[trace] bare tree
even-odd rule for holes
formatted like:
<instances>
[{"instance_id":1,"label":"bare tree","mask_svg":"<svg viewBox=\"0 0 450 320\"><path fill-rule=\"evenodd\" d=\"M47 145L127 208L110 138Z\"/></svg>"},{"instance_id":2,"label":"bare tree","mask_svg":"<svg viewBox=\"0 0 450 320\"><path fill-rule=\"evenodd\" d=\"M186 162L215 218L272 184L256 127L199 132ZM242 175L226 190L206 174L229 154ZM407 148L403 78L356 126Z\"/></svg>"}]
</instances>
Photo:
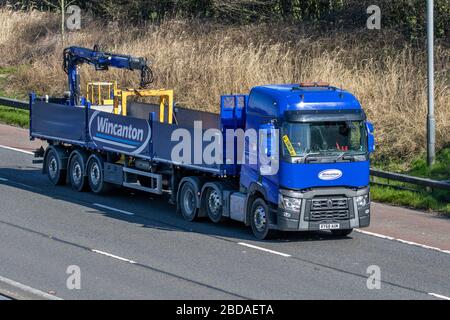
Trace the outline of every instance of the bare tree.
<instances>
[{"instance_id":1,"label":"bare tree","mask_svg":"<svg viewBox=\"0 0 450 320\"><path fill-rule=\"evenodd\" d=\"M44 3L48 5L50 7L61 13L61 39L63 46L65 43L65 14L66 10L70 5L74 3L74 0L52 0L54 1L48 0L44 0Z\"/></svg>"}]
</instances>

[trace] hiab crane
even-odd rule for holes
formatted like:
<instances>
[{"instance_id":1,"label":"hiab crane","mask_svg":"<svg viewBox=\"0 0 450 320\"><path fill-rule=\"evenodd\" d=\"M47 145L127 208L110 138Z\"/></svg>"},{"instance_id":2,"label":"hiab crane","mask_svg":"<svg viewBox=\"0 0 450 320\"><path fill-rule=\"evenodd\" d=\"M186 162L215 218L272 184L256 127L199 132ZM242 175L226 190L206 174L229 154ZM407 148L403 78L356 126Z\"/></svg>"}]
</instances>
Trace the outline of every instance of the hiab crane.
<instances>
[{"instance_id":1,"label":"hiab crane","mask_svg":"<svg viewBox=\"0 0 450 320\"><path fill-rule=\"evenodd\" d=\"M258 239L269 238L276 230L291 231L318 231L329 230L335 235L346 236L355 228L367 227L370 221L369 173L370 155L374 150L373 128L357 99L347 91L319 82L256 86L248 94L224 95L220 98L220 115L173 106L173 100L165 97L172 90L140 89L114 90L114 107L107 111L94 104L94 98L80 97L79 82L76 68L81 63L88 63L100 71L111 66L142 71L142 86L152 78L143 59L74 47L65 50L64 58L69 77L70 98L39 98L33 92L30 96L30 137L48 141L48 148L37 156L42 157L43 171L54 185L68 183L77 191L88 189L95 193L102 193L114 186L131 188L158 194L168 193L185 220L192 221L199 217L209 217L215 224L227 218L240 221L249 226ZM127 95L143 96L161 92L159 104L130 102L125 109ZM119 100L122 113L117 111Z\"/></svg>"},{"instance_id":2,"label":"hiab crane","mask_svg":"<svg viewBox=\"0 0 450 320\"><path fill-rule=\"evenodd\" d=\"M117 114L121 111L122 116L127 114L127 102L128 98L133 96L144 97L158 97L159 101L161 118L164 116L164 105L169 105L168 112L169 123L173 123L172 122L173 91L162 89L146 89L154 80L153 73L147 62L146 58L100 51L97 45L93 49L72 46L63 50L63 68L68 76L69 98L67 103L72 106L78 106L87 103L91 106L96 104L96 108L104 111L109 110ZM80 86L79 67L84 64L93 65L96 71L105 71L111 68L127 69L140 72L140 83L138 89L118 89L115 82L89 82L86 87L86 96L81 99ZM106 99L102 100L101 86L107 86L107 95ZM111 108L100 108L100 106L108 105L109 102ZM94 96L94 90L97 91Z\"/></svg>"},{"instance_id":3,"label":"hiab crane","mask_svg":"<svg viewBox=\"0 0 450 320\"><path fill-rule=\"evenodd\" d=\"M94 49L90 49L72 46L63 50L63 68L68 76L68 82L70 93L70 105L74 106L80 104L80 82L78 70L80 65L85 64L93 65L96 70L108 70L110 67L115 68L132 70L132 71L136 70L140 71L140 88L144 88L153 82L153 72L147 64L147 59L140 57L136 57L99 51L98 46L94 46Z\"/></svg>"}]
</instances>

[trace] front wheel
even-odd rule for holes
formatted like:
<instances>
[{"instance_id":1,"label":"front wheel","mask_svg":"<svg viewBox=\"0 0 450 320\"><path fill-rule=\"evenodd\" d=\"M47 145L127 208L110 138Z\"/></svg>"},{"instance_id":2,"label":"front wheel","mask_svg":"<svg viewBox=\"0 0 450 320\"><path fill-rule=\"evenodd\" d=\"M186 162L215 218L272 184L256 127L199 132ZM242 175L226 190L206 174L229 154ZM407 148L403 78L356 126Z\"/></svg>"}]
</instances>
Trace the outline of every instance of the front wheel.
<instances>
[{"instance_id":1,"label":"front wheel","mask_svg":"<svg viewBox=\"0 0 450 320\"><path fill-rule=\"evenodd\" d=\"M256 238L260 240L269 239L275 236L276 230L269 229L269 208L265 201L261 198L258 198L253 201L251 208L250 218L250 222L253 233Z\"/></svg>"},{"instance_id":2,"label":"front wheel","mask_svg":"<svg viewBox=\"0 0 450 320\"><path fill-rule=\"evenodd\" d=\"M342 229L338 230L331 230L332 235L334 236L343 237L347 236L352 233L353 229Z\"/></svg>"}]
</instances>

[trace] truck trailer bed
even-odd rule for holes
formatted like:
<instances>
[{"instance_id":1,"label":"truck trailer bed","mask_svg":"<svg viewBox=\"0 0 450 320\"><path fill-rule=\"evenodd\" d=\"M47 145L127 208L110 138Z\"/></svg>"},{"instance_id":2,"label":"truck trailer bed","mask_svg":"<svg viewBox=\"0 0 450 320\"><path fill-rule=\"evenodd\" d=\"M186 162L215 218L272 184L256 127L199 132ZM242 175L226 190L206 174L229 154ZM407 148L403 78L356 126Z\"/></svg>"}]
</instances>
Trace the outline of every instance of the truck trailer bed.
<instances>
[{"instance_id":1,"label":"truck trailer bed","mask_svg":"<svg viewBox=\"0 0 450 320\"><path fill-rule=\"evenodd\" d=\"M119 115L81 106L76 107L61 103L57 100L46 101L36 97L32 97L30 105L30 137L50 141L54 143L63 143L95 150L118 153L143 159L177 165L220 175L225 174L225 169L219 164L205 164L202 159L200 163L194 162L194 139L201 144L201 150L211 142L203 142L203 134L207 129L214 128L220 129L220 116L212 113L176 107L174 111L174 123L159 122L159 106L134 102L129 105L127 116ZM192 138L190 142L190 151L188 147L184 151L191 155L191 161L177 162L172 160L172 149L181 142L178 140L172 141L172 133L178 129L187 130ZM202 133L200 137L194 135L194 121L202 121Z\"/></svg>"}]
</instances>

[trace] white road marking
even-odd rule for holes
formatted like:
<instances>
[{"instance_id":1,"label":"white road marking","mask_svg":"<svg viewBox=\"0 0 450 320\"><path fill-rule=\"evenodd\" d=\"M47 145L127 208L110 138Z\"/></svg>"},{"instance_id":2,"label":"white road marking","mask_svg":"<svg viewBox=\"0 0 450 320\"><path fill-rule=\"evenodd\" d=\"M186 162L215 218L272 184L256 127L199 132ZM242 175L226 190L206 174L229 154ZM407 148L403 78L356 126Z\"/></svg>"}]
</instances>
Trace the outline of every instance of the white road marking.
<instances>
[{"instance_id":1,"label":"white road marking","mask_svg":"<svg viewBox=\"0 0 450 320\"><path fill-rule=\"evenodd\" d=\"M52 295L49 294L39 290L25 285L10 279L0 276L0 282L2 282L19 289L26 292L45 299L52 300L64 300L56 296Z\"/></svg>"},{"instance_id":2,"label":"white road marking","mask_svg":"<svg viewBox=\"0 0 450 320\"><path fill-rule=\"evenodd\" d=\"M0 148L2 148L10 150L19 152L31 155L34 155L34 153L32 152L20 149L7 146L1 145L0 144Z\"/></svg>"},{"instance_id":3,"label":"white road marking","mask_svg":"<svg viewBox=\"0 0 450 320\"><path fill-rule=\"evenodd\" d=\"M450 297L446 296L433 293L427 293L430 295L436 297L440 299L446 300L450 300Z\"/></svg>"},{"instance_id":4,"label":"white road marking","mask_svg":"<svg viewBox=\"0 0 450 320\"><path fill-rule=\"evenodd\" d=\"M359 229L355 229L355 231L364 234L374 236L376 237L385 239L390 240L395 240L395 238L388 236L380 234L367 231L366 231Z\"/></svg>"},{"instance_id":5,"label":"white road marking","mask_svg":"<svg viewBox=\"0 0 450 320\"><path fill-rule=\"evenodd\" d=\"M115 255L102 251L94 249L91 249L92 252L107 256L111 258L113 258L121 261L126 262L133 264L134 264L138 263L132 260L128 259Z\"/></svg>"},{"instance_id":6,"label":"white road marking","mask_svg":"<svg viewBox=\"0 0 450 320\"><path fill-rule=\"evenodd\" d=\"M355 231L364 234L377 237L380 238L398 242L427 249L436 251L447 254L450 254L450 250L446 250L435 247L430 246L414 242L397 238L367 231L362 230L358 229L355 229Z\"/></svg>"},{"instance_id":7,"label":"white road marking","mask_svg":"<svg viewBox=\"0 0 450 320\"><path fill-rule=\"evenodd\" d=\"M255 249L270 253L278 255L285 257L291 257L291 255L276 251L264 248L241 242L240 242L237 244L244 246Z\"/></svg>"},{"instance_id":8,"label":"white road marking","mask_svg":"<svg viewBox=\"0 0 450 320\"><path fill-rule=\"evenodd\" d=\"M127 211L118 209L104 205L97 203L93 203L93 205L101 208L110 210L118 212L123 214L130 215L134 215L134 213Z\"/></svg>"}]
</instances>

